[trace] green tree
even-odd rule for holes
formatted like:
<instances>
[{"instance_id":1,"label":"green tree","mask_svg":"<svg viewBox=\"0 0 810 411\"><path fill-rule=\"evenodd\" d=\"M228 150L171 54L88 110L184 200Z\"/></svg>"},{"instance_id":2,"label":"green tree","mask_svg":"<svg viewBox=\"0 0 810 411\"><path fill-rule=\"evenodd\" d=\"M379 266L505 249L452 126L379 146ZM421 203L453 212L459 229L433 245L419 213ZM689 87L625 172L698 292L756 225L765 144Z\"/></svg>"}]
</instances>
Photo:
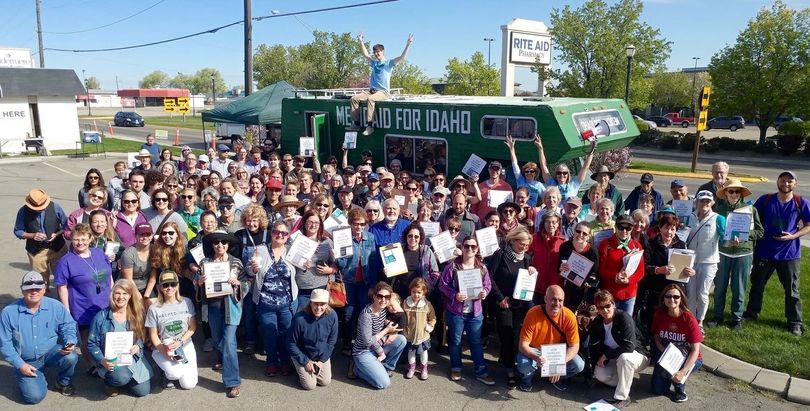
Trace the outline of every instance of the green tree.
<instances>
[{"instance_id":1,"label":"green tree","mask_svg":"<svg viewBox=\"0 0 810 411\"><path fill-rule=\"evenodd\" d=\"M145 88L168 87L170 82L169 75L159 70L156 70L146 75L139 83L139 88Z\"/></svg>"},{"instance_id":2,"label":"green tree","mask_svg":"<svg viewBox=\"0 0 810 411\"><path fill-rule=\"evenodd\" d=\"M411 64L406 61L402 61L395 66L391 76L391 87L396 88L402 88L404 93L413 94L431 94L433 91L431 81L418 66Z\"/></svg>"},{"instance_id":3,"label":"green tree","mask_svg":"<svg viewBox=\"0 0 810 411\"><path fill-rule=\"evenodd\" d=\"M192 86L191 83L192 76L188 75L178 72L176 76L169 82L169 87L183 89L188 89L190 90Z\"/></svg>"},{"instance_id":4,"label":"green tree","mask_svg":"<svg viewBox=\"0 0 810 411\"><path fill-rule=\"evenodd\" d=\"M461 61L455 57L449 60L446 69L445 75L447 83L445 94L485 96L492 96L500 94L500 75L499 70L491 66L487 65L483 53L479 52L475 52L469 60Z\"/></svg>"},{"instance_id":5,"label":"green tree","mask_svg":"<svg viewBox=\"0 0 810 411\"><path fill-rule=\"evenodd\" d=\"M709 69L713 84L711 110L737 114L757 119L760 132L759 142L764 144L767 130L777 115L807 110L810 93L810 9L794 10L781 1L777 0L770 9L763 8L738 36L735 44L726 47L712 57Z\"/></svg>"},{"instance_id":6,"label":"green tree","mask_svg":"<svg viewBox=\"0 0 810 411\"><path fill-rule=\"evenodd\" d=\"M650 101L653 105L666 108L687 107L691 107L694 99L691 77L682 72L666 72L660 71L653 74L650 79L651 85Z\"/></svg>"},{"instance_id":7,"label":"green tree","mask_svg":"<svg viewBox=\"0 0 810 411\"><path fill-rule=\"evenodd\" d=\"M632 44L636 49L631 68L630 107L642 107L647 105L649 82L646 78L647 74L663 69L663 63L670 56L671 42L663 38L659 30L640 20L643 9L643 0L620 0L610 7L604 0L589 0L576 10L567 5L562 10L553 8L550 17L551 33L555 41L556 58L565 69L552 70L551 76L557 81L550 94L577 97L624 98L627 57L625 47Z\"/></svg>"},{"instance_id":8,"label":"green tree","mask_svg":"<svg viewBox=\"0 0 810 411\"><path fill-rule=\"evenodd\" d=\"M89 89L99 89L101 88L99 80L94 76L92 76L86 79L86 87Z\"/></svg>"},{"instance_id":9,"label":"green tree","mask_svg":"<svg viewBox=\"0 0 810 411\"><path fill-rule=\"evenodd\" d=\"M224 81L220 73L217 69L207 67L199 70L190 78L190 85L189 89L192 94L207 94L211 92L212 84L211 76L213 75L215 87L217 93L222 93L228 90L228 86Z\"/></svg>"}]
</instances>

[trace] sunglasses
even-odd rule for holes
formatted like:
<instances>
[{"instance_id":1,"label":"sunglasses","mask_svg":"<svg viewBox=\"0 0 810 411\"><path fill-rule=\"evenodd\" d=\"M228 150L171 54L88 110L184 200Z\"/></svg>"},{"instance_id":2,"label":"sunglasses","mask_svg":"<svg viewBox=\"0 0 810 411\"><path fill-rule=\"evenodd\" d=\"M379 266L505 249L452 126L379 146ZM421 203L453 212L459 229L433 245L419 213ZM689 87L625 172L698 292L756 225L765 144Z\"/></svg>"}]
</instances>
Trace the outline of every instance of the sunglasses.
<instances>
[{"instance_id":1,"label":"sunglasses","mask_svg":"<svg viewBox=\"0 0 810 411\"><path fill-rule=\"evenodd\" d=\"M435 174L424 174L423 176L426 178L430 178L435 176Z\"/></svg>"},{"instance_id":2,"label":"sunglasses","mask_svg":"<svg viewBox=\"0 0 810 411\"><path fill-rule=\"evenodd\" d=\"M91 194L90 197L95 199L104 200L104 196L103 195Z\"/></svg>"},{"instance_id":3,"label":"sunglasses","mask_svg":"<svg viewBox=\"0 0 810 411\"><path fill-rule=\"evenodd\" d=\"M284 237L290 236L289 235L290 233L286 231L274 230L273 229L273 234L277 236Z\"/></svg>"},{"instance_id":4,"label":"sunglasses","mask_svg":"<svg viewBox=\"0 0 810 411\"><path fill-rule=\"evenodd\" d=\"M172 283L166 283L162 284L162 288L166 289L176 287L178 286L178 283L174 282Z\"/></svg>"},{"instance_id":5,"label":"sunglasses","mask_svg":"<svg viewBox=\"0 0 810 411\"><path fill-rule=\"evenodd\" d=\"M315 205L318 207L321 208L328 208L329 206L329 204L325 203L320 203Z\"/></svg>"},{"instance_id":6,"label":"sunglasses","mask_svg":"<svg viewBox=\"0 0 810 411\"><path fill-rule=\"evenodd\" d=\"M34 285L39 286L44 286L46 283L43 281L27 281L22 283L23 286L30 286Z\"/></svg>"},{"instance_id":7,"label":"sunglasses","mask_svg":"<svg viewBox=\"0 0 810 411\"><path fill-rule=\"evenodd\" d=\"M681 298L681 296L679 295L668 294L664 296L665 299L680 300Z\"/></svg>"},{"instance_id":8,"label":"sunglasses","mask_svg":"<svg viewBox=\"0 0 810 411\"><path fill-rule=\"evenodd\" d=\"M211 242L213 243L211 244L216 245L227 245L228 243L228 241L224 240L215 240Z\"/></svg>"},{"instance_id":9,"label":"sunglasses","mask_svg":"<svg viewBox=\"0 0 810 411\"><path fill-rule=\"evenodd\" d=\"M617 230L622 231L630 231L632 230L632 226L628 225L623 225L619 226L616 226Z\"/></svg>"},{"instance_id":10,"label":"sunglasses","mask_svg":"<svg viewBox=\"0 0 810 411\"><path fill-rule=\"evenodd\" d=\"M408 187L408 190L411 191L418 191L418 187Z\"/></svg>"},{"instance_id":11,"label":"sunglasses","mask_svg":"<svg viewBox=\"0 0 810 411\"><path fill-rule=\"evenodd\" d=\"M166 186L169 188L178 188L178 185L176 184L170 184Z\"/></svg>"},{"instance_id":12,"label":"sunglasses","mask_svg":"<svg viewBox=\"0 0 810 411\"><path fill-rule=\"evenodd\" d=\"M407 238L410 239L420 239L420 235L407 235Z\"/></svg>"},{"instance_id":13,"label":"sunglasses","mask_svg":"<svg viewBox=\"0 0 810 411\"><path fill-rule=\"evenodd\" d=\"M378 210L370 209L365 211L367 212L365 213L373 213L377 214L381 212Z\"/></svg>"},{"instance_id":14,"label":"sunglasses","mask_svg":"<svg viewBox=\"0 0 810 411\"><path fill-rule=\"evenodd\" d=\"M356 227L361 227L366 226L366 223L364 222L355 222L350 225Z\"/></svg>"},{"instance_id":15,"label":"sunglasses","mask_svg":"<svg viewBox=\"0 0 810 411\"><path fill-rule=\"evenodd\" d=\"M478 246L477 245L469 244L465 244L461 247L466 250L477 250L478 248Z\"/></svg>"},{"instance_id":16,"label":"sunglasses","mask_svg":"<svg viewBox=\"0 0 810 411\"><path fill-rule=\"evenodd\" d=\"M221 210L229 210L233 208L235 206L231 205L220 205L219 208Z\"/></svg>"},{"instance_id":17,"label":"sunglasses","mask_svg":"<svg viewBox=\"0 0 810 411\"><path fill-rule=\"evenodd\" d=\"M389 294L379 294L379 293L374 296L379 299L386 299L390 300L391 299L391 295Z\"/></svg>"},{"instance_id":18,"label":"sunglasses","mask_svg":"<svg viewBox=\"0 0 810 411\"><path fill-rule=\"evenodd\" d=\"M447 230L451 232L459 232L460 230L460 228L453 227L449 227Z\"/></svg>"},{"instance_id":19,"label":"sunglasses","mask_svg":"<svg viewBox=\"0 0 810 411\"><path fill-rule=\"evenodd\" d=\"M135 200L122 200L122 203L125 204L136 204L140 201L137 199Z\"/></svg>"},{"instance_id":20,"label":"sunglasses","mask_svg":"<svg viewBox=\"0 0 810 411\"><path fill-rule=\"evenodd\" d=\"M598 306L597 309L602 310L607 310L614 306L612 302L601 306Z\"/></svg>"},{"instance_id":21,"label":"sunglasses","mask_svg":"<svg viewBox=\"0 0 810 411\"><path fill-rule=\"evenodd\" d=\"M510 209L506 209L502 212L505 214L515 214L516 212L516 210L509 208Z\"/></svg>"},{"instance_id":22,"label":"sunglasses","mask_svg":"<svg viewBox=\"0 0 810 411\"><path fill-rule=\"evenodd\" d=\"M569 172L558 171L557 170L556 175L569 175Z\"/></svg>"},{"instance_id":23,"label":"sunglasses","mask_svg":"<svg viewBox=\"0 0 810 411\"><path fill-rule=\"evenodd\" d=\"M741 192L741 190L733 190L727 189L726 192L728 194L740 194Z\"/></svg>"},{"instance_id":24,"label":"sunglasses","mask_svg":"<svg viewBox=\"0 0 810 411\"><path fill-rule=\"evenodd\" d=\"M174 231L162 231L161 234L163 236L175 236L177 233Z\"/></svg>"},{"instance_id":25,"label":"sunglasses","mask_svg":"<svg viewBox=\"0 0 810 411\"><path fill-rule=\"evenodd\" d=\"M155 197L153 201L157 203L158 202L167 202L169 201L168 197Z\"/></svg>"},{"instance_id":26,"label":"sunglasses","mask_svg":"<svg viewBox=\"0 0 810 411\"><path fill-rule=\"evenodd\" d=\"M525 169L527 170L523 170L524 174L536 174L536 170L532 169Z\"/></svg>"},{"instance_id":27,"label":"sunglasses","mask_svg":"<svg viewBox=\"0 0 810 411\"><path fill-rule=\"evenodd\" d=\"M591 233L584 230L578 229L579 230L575 230L575 233L581 235L588 235Z\"/></svg>"},{"instance_id":28,"label":"sunglasses","mask_svg":"<svg viewBox=\"0 0 810 411\"><path fill-rule=\"evenodd\" d=\"M193 195L183 195L180 197L184 199L191 200L195 198L195 196Z\"/></svg>"},{"instance_id":29,"label":"sunglasses","mask_svg":"<svg viewBox=\"0 0 810 411\"><path fill-rule=\"evenodd\" d=\"M86 178L95 180L99 179L99 176L89 176Z\"/></svg>"}]
</instances>

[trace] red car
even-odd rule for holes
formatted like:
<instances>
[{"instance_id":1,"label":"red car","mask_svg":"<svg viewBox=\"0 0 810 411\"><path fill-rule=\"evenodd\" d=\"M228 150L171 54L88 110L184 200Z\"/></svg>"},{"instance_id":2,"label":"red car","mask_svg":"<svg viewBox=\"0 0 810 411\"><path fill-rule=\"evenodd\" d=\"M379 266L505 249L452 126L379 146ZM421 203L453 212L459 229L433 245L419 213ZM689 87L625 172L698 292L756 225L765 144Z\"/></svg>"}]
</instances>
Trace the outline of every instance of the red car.
<instances>
[{"instance_id":1,"label":"red car","mask_svg":"<svg viewBox=\"0 0 810 411\"><path fill-rule=\"evenodd\" d=\"M680 124L684 129L695 123L695 117L681 117L679 113L672 112L674 113L668 113L663 116L667 118L674 124Z\"/></svg>"}]
</instances>

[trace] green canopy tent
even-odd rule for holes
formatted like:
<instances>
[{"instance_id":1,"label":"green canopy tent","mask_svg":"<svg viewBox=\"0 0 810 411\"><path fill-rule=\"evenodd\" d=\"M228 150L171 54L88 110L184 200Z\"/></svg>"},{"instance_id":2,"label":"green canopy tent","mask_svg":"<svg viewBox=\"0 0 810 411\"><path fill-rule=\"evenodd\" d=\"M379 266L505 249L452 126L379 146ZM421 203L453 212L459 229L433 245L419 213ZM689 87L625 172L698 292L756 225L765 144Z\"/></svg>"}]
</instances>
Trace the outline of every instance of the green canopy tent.
<instances>
[{"instance_id":1,"label":"green canopy tent","mask_svg":"<svg viewBox=\"0 0 810 411\"><path fill-rule=\"evenodd\" d=\"M281 122L281 107L282 99L295 96L295 87L283 80L264 88L246 97L237 100L228 104L202 113L203 122L248 124L259 125Z\"/></svg>"}]
</instances>

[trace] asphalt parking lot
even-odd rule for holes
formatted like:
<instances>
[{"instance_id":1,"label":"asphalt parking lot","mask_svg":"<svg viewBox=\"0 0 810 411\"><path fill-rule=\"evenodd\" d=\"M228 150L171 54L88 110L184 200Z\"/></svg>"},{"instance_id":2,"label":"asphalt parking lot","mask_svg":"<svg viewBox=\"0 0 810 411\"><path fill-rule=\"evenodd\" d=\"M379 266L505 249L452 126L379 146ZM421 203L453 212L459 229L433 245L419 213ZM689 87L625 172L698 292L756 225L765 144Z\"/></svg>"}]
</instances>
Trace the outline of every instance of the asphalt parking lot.
<instances>
[{"instance_id":1,"label":"asphalt parking lot","mask_svg":"<svg viewBox=\"0 0 810 411\"><path fill-rule=\"evenodd\" d=\"M405 380L401 373L394 376L390 387L382 391L372 390L360 381L345 379L346 358L338 352L333 357L333 384L308 392L301 391L294 376L269 379L263 375L263 357L239 356L243 381L242 394L238 399L226 399L219 373L210 369L214 359L213 353L199 353L199 385L189 392L178 389L167 391L153 385L152 395L137 399L123 394L114 398L105 398L102 381L85 376L84 366L80 361L74 381L77 391L75 396L68 398L51 391L37 409L49 410L90 409L214 409L222 406L237 407L241 409L403 409L418 410L569 409L579 409L598 399L612 397L612 389L601 385L591 388L584 384L581 378L575 378L568 391L560 393L546 383L537 383L535 392L529 393L506 389L503 369L495 363L491 349L488 357L491 369L499 384L488 388L472 378L471 362L465 351L465 372L463 381L453 383L445 377L449 368L447 356L431 353L431 378L427 381ZM6 217L0 221L0 231L7 234L0 237L0 265L5 273L0 278L0 304L5 305L20 295L19 282L23 273L29 269L23 243L12 235L15 215L28 191L35 187L43 187L68 213L78 206L76 195L86 171L92 167L99 168L106 177L111 175L113 163L120 158L111 155L106 159L81 159L49 158L45 160L0 159L0 209ZM692 375L687 386L689 402L677 405L666 398L649 395L649 368L635 383L631 395L635 402L629 409L680 409L708 410L736 408L778 410L800 409L799 405L787 402L770 394L756 393L746 385L701 372ZM14 380L14 370L3 361L0 365L0 409L33 409L21 404ZM152 380L159 385L160 378Z\"/></svg>"}]
</instances>

